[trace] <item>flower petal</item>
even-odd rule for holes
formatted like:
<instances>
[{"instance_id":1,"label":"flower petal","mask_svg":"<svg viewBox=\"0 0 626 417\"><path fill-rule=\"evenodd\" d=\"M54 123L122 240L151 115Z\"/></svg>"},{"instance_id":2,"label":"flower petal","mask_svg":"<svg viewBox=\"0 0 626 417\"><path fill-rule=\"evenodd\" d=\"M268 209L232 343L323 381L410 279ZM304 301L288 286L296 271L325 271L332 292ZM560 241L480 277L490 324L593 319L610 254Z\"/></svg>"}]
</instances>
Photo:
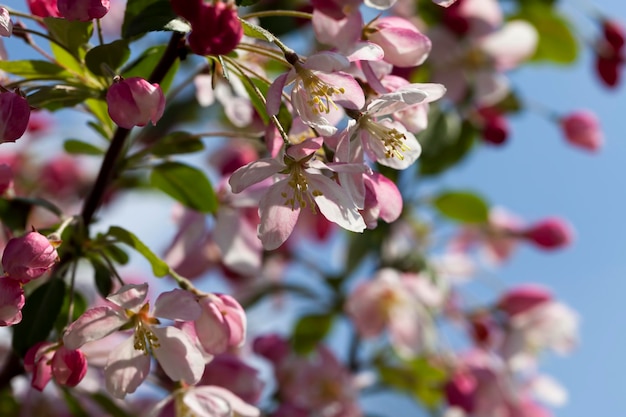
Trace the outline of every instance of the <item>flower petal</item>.
<instances>
[{"instance_id":1,"label":"flower petal","mask_svg":"<svg viewBox=\"0 0 626 417\"><path fill-rule=\"evenodd\" d=\"M277 173L284 168L284 165L274 159L267 158L252 162L236 170L231 176L229 180L233 193L238 193L251 186Z\"/></svg>"},{"instance_id":2,"label":"flower petal","mask_svg":"<svg viewBox=\"0 0 626 417\"><path fill-rule=\"evenodd\" d=\"M123 286L115 293L107 297L107 300L120 307L126 310L130 310L137 313L142 306L146 298L148 291L148 283L142 284L128 284Z\"/></svg>"},{"instance_id":3,"label":"flower petal","mask_svg":"<svg viewBox=\"0 0 626 417\"><path fill-rule=\"evenodd\" d=\"M130 337L110 353L104 372L106 387L109 393L116 398L122 399L129 393L133 393L137 388L146 378L150 369L150 356L146 354L143 350L138 350L134 348L134 338Z\"/></svg>"},{"instance_id":4,"label":"flower petal","mask_svg":"<svg viewBox=\"0 0 626 417\"><path fill-rule=\"evenodd\" d=\"M64 345L69 349L77 349L85 343L100 339L116 331L128 321L129 318L107 306L101 306L89 309L84 313L66 329L63 339Z\"/></svg>"},{"instance_id":5,"label":"flower petal","mask_svg":"<svg viewBox=\"0 0 626 417\"><path fill-rule=\"evenodd\" d=\"M171 326L161 328L152 328L152 330L157 337L157 342L159 346L153 348L153 354L169 378L175 381L182 381L188 384L196 384L200 379L204 371L205 363L202 353L197 349L186 333L179 329Z\"/></svg>"},{"instance_id":6,"label":"flower petal","mask_svg":"<svg viewBox=\"0 0 626 417\"><path fill-rule=\"evenodd\" d=\"M186 321L191 321L196 319L200 316L201 310L194 295L188 291L180 289L176 289L160 294L155 303L153 315L157 317L173 320Z\"/></svg>"},{"instance_id":7,"label":"flower petal","mask_svg":"<svg viewBox=\"0 0 626 417\"><path fill-rule=\"evenodd\" d=\"M272 250L277 248L283 244L291 234L298 218L300 213L300 206L293 207L286 205L286 196L292 196L294 191L288 184L288 180L285 179L278 182L268 189L266 193L259 203L260 224L258 228L258 235L262 242L263 246L266 250Z\"/></svg>"}]
</instances>

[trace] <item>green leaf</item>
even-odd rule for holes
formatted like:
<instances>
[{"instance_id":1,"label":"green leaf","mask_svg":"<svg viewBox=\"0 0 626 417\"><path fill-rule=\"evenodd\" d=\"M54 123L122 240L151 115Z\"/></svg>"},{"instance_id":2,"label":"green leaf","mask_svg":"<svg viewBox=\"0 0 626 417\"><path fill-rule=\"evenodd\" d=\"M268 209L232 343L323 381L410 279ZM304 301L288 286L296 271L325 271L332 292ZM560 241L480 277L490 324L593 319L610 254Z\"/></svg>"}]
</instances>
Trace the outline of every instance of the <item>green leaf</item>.
<instances>
[{"instance_id":1,"label":"green leaf","mask_svg":"<svg viewBox=\"0 0 626 417\"><path fill-rule=\"evenodd\" d=\"M204 145L200 138L187 132L180 131L171 133L156 142L150 150L153 155L163 157L176 154L185 154L197 152L204 149Z\"/></svg>"},{"instance_id":2,"label":"green leaf","mask_svg":"<svg viewBox=\"0 0 626 417\"><path fill-rule=\"evenodd\" d=\"M210 182L206 176L201 170L179 162L165 162L153 168L150 177L150 184L155 188L159 189L184 205L197 211L205 213L215 213L218 205L216 196Z\"/></svg>"},{"instance_id":3,"label":"green leaf","mask_svg":"<svg viewBox=\"0 0 626 417\"><path fill-rule=\"evenodd\" d=\"M0 198L0 219L3 225L13 231L21 231L26 229L26 224L32 208L32 204L19 200Z\"/></svg>"},{"instance_id":4,"label":"green leaf","mask_svg":"<svg viewBox=\"0 0 626 417\"><path fill-rule=\"evenodd\" d=\"M82 103L90 98L95 98L99 96L99 92L85 87L72 86L68 85L58 85L54 86L40 86L33 92L27 96L27 100L32 107L39 108L45 108L52 111L74 106Z\"/></svg>"},{"instance_id":5,"label":"green leaf","mask_svg":"<svg viewBox=\"0 0 626 417\"><path fill-rule=\"evenodd\" d=\"M88 51L85 57L85 60L87 67L93 74L103 76L109 76L110 72L106 68L107 66L110 70L115 71L121 67L126 62L130 56L131 51L126 40L120 39L108 44L100 45L93 48Z\"/></svg>"},{"instance_id":6,"label":"green leaf","mask_svg":"<svg viewBox=\"0 0 626 417\"><path fill-rule=\"evenodd\" d=\"M0 60L0 70L2 70L27 79L56 79L63 80L71 78L73 75L66 71L60 66L47 61L37 60L24 60L8 61Z\"/></svg>"},{"instance_id":7,"label":"green leaf","mask_svg":"<svg viewBox=\"0 0 626 417\"><path fill-rule=\"evenodd\" d=\"M310 315L302 317L297 322L293 333L292 344L295 352L302 355L312 352L318 344L320 342L326 337L332 326L334 316L331 314L319 314L317 315Z\"/></svg>"},{"instance_id":8,"label":"green leaf","mask_svg":"<svg viewBox=\"0 0 626 417\"><path fill-rule=\"evenodd\" d=\"M102 262L99 259L94 258L90 259L92 266L94 270L94 282L99 294L104 298L111 294L113 286L112 274L108 267Z\"/></svg>"},{"instance_id":9,"label":"green leaf","mask_svg":"<svg viewBox=\"0 0 626 417\"><path fill-rule=\"evenodd\" d=\"M264 28L258 25L252 23L246 20L241 20L242 25L244 30L244 35L254 38L266 41L273 43L276 38L273 34Z\"/></svg>"},{"instance_id":10,"label":"green leaf","mask_svg":"<svg viewBox=\"0 0 626 417\"><path fill-rule=\"evenodd\" d=\"M183 33L188 33L191 29L189 24L180 19L172 10L169 0L130 0L127 2L122 31L122 37L127 39L142 36L147 32L158 31L175 31Z\"/></svg>"},{"instance_id":11,"label":"green leaf","mask_svg":"<svg viewBox=\"0 0 626 417\"><path fill-rule=\"evenodd\" d=\"M87 22L73 21L61 18L50 17L46 17L43 19L45 25L53 38L57 40L61 45L65 46L74 57L81 61L82 57L79 50L84 48L88 43L93 33L93 26L91 21Z\"/></svg>"},{"instance_id":12,"label":"green leaf","mask_svg":"<svg viewBox=\"0 0 626 417\"><path fill-rule=\"evenodd\" d=\"M72 154L97 155L105 154L103 150L89 143L76 139L69 139L64 142L63 148L66 152Z\"/></svg>"},{"instance_id":13,"label":"green leaf","mask_svg":"<svg viewBox=\"0 0 626 417\"><path fill-rule=\"evenodd\" d=\"M426 176L439 174L452 167L464 159L472 148L476 134L476 129L468 121L462 121L460 117L456 112L450 111L445 113L433 106L429 118L429 127L424 131L417 135L418 140L422 146L422 153L419 160L419 174Z\"/></svg>"},{"instance_id":14,"label":"green leaf","mask_svg":"<svg viewBox=\"0 0 626 417\"><path fill-rule=\"evenodd\" d=\"M570 64L576 61L578 54L578 44L575 36L571 29L568 20L559 13L556 8L548 3L537 1L525 1L519 11L516 15L511 16L510 20L520 19L525 20L534 26L538 33L539 37L538 45L532 60L535 61L547 61L562 64Z\"/></svg>"},{"instance_id":15,"label":"green leaf","mask_svg":"<svg viewBox=\"0 0 626 417\"><path fill-rule=\"evenodd\" d=\"M124 250L119 247L115 245L111 244L103 248L103 251L106 256L111 259L115 262L121 265L126 265L129 261L129 256Z\"/></svg>"},{"instance_id":16,"label":"green leaf","mask_svg":"<svg viewBox=\"0 0 626 417\"><path fill-rule=\"evenodd\" d=\"M126 78L137 77L148 79L155 67L158 63L166 49L166 45L159 45L147 49L136 59L121 70L122 76ZM166 94L172 82L180 64L177 59L160 84L160 85L164 93Z\"/></svg>"},{"instance_id":17,"label":"green leaf","mask_svg":"<svg viewBox=\"0 0 626 417\"><path fill-rule=\"evenodd\" d=\"M465 223L483 223L488 221L489 211L489 205L479 196L470 192L464 191L448 191L440 194L434 198L433 203L434 207L443 215L451 219Z\"/></svg>"},{"instance_id":18,"label":"green leaf","mask_svg":"<svg viewBox=\"0 0 626 417\"><path fill-rule=\"evenodd\" d=\"M135 235L131 232L116 226L111 226L106 234L131 247L139 253L151 264L154 275L158 277L162 277L169 274L169 266L155 254Z\"/></svg>"},{"instance_id":19,"label":"green leaf","mask_svg":"<svg viewBox=\"0 0 626 417\"><path fill-rule=\"evenodd\" d=\"M91 399L104 411L105 411L112 417L132 417L131 415L122 409L107 395L100 392L95 392L97 393L90 394Z\"/></svg>"},{"instance_id":20,"label":"green leaf","mask_svg":"<svg viewBox=\"0 0 626 417\"><path fill-rule=\"evenodd\" d=\"M83 64L81 60L65 49L54 43L51 43L51 49L52 53L56 60L61 66L74 74L83 75L85 74L85 69ZM81 54L78 51L77 54Z\"/></svg>"},{"instance_id":21,"label":"green leaf","mask_svg":"<svg viewBox=\"0 0 626 417\"><path fill-rule=\"evenodd\" d=\"M85 297L79 292L75 291L74 293L73 300L72 321L75 321L81 315L85 312L88 306L88 303ZM55 323L54 327L58 333L61 333L67 324L68 314L69 316L70 300L70 296L64 298L64 301L60 312Z\"/></svg>"},{"instance_id":22,"label":"green leaf","mask_svg":"<svg viewBox=\"0 0 626 417\"><path fill-rule=\"evenodd\" d=\"M63 305L65 296L65 283L60 279L53 279L37 288L34 292L27 297L25 305L22 311L22 321L13 327L14 332L13 337L13 347L22 357L30 347L37 343L46 339L53 328Z\"/></svg>"}]
</instances>

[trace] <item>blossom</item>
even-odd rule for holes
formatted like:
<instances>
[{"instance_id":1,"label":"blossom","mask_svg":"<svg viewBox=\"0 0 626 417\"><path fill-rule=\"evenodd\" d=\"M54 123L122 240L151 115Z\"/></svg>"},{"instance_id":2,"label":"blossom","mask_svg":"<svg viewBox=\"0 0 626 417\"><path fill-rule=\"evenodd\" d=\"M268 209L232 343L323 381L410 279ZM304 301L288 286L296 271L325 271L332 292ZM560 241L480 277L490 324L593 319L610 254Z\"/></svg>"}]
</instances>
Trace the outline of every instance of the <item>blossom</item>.
<instances>
[{"instance_id":1,"label":"blossom","mask_svg":"<svg viewBox=\"0 0 626 417\"><path fill-rule=\"evenodd\" d=\"M404 86L392 92L378 96L368 104L364 112L355 115L356 120L351 120L348 125L338 146L353 146L350 142L355 138L361 139L354 146L363 148L371 159L383 165L398 169L406 169L415 162L421 153L421 147L415 136L411 133L399 122L391 120L388 116L417 104L437 100L444 94L445 90L443 86L435 84L420 84L416 83ZM351 153L356 151L347 151Z\"/></svg>"},{"instance_id":2,"label":"blossom","mask_svg":"<svg viewBox=\"0 0 626 417\"><path fill-rule=\"evenodd\" d=\"M567 141L573 145L589 151L596 151L602 146L603 140L602 131L597 117L593 112L585 110L580 110L568 114L559 120Z\"/></svg>"},{"instance_id":3,"label":"blossom","mask_svg":"<svg viewBox=\"0 0 626 417\"><path fill-rule=\"evenodd\" d=\"M331 52L322 52L309 56L305 62L298 61L294 62L291 70L281 75L273 82L268 91L267 98L267 110L270 115L278 114L282 96L282 91L286 84L294 83L291 93L292 105L304 123L315 129L321 135L333 135L337 130L332 121L340 117L340 110L338 105L351 109L360 109L365 103L363 91L357 81L350 75L341 71L348 68L350 63L347 58L342 55Z\"/></svg>"},{"instance_id":4,"label":"blossom","mask_svg":"<svg viewBox=\"0 0 626 417\"><path fill-rule=\"evenodd\" d=\"M559 218L554 217L545 219L532 225L522 232L523 236L526 237L529 242L542 249L549 250L558 249L571 244L573 237L573 229L567 222Z\"/></svg>"},{"instance_id":5,"label":"blossom","mask_svg":"<svg viewBox=\"0 0 626 417\"><path fill-rule=\"evenodd\" d=\"M27 3L32 14L36 16L43 17L61 17L61 16L57 7L57 0L27 0Z\"/></svg>"},{"instance_id":6,"label":"blossom","mask_svg":"<svg viewBox=\"0 0 626 417\"><path fill-rule=\"evenodd\" d=\"M89 309L67 328L63 338L64 345L70 349L76 349L86 343L98 340L118 330L129 328L133 330L133 336L124 341L110 353L104 372L107 390L117 398L122 398L128 393L133 393L148 375L150 364L150 354L155 357L167 375L174 381L182 381L188 384L195 384L200 380L204 368L205 362L202 354L185 332L173 326L157 327L160 322L157 317L173 320L187 321L194 320L200 315L200 308L191 293L177 289L163 293L157 298L153 313L149 314L149 303L144 303L148 288L147 284L136 285L128 284L107 298L109 304Z\"/></svg>"},{"instance_id":7,"label":"blossom","mask_svg":"<svg viewBox=\"0 0 626 417\"><path fill-rule=\"evenodd\" d=\"M165 99L162 90L158 84L152 84L142 78L136 77L125 79L117 78L107 91L106 99L108 107L108 112L111 118L118 126L129 129L135 126L145 126L150 120L154 126L162 116L164 111L165 103Z\"/></svg>"},{"instance_id":8,"label":"blossom","mask_svg":"<svg viewBox=\"0 0 626 417\"><path fill-rule=\"evenodd\" d=\"M69 20L88 21L95 19L99 19L105 16L109 10L110 6L110 0L57 0L57 6L61 16Z\"/></svg>"},{"instance_id":9,"label":"blossom","mask_svg":"<svg viewBox=\"0 0 626 417\"><path fill-rule=\"evenodd\" d=\"M47 238L38 232L30 232L20 237L10 239L6 246L2 256L2 266L6 275L10 278L21 282L26 283L41 276L54 266L58 258L57 252L55 248Z\"/></svg>"},{"instance_id":10,"label":"blossom","mask_svg":"<svg viewBox=\"0 0 626 417\"><path fill-rule=\"evenodd\" d=\"M331 169L326 165L314 159L314 154L322 145L322 138L312 138L287 148L282 161L266 158L251 163L234 172L229 181L234 193L238 193L251 185L277 174L285 177L274 183L267 191L259 202L260 225L258 229L258 234L266 250L277 249L291 234L302 209L308 206L314 211L316 206L327 219L350 231L361 232L365 229L365 224L353 200L347 195L340 185L323 174L321 169ZM363 171L364 166L354 165L345 168Z\"/></svg>"}]
</instances>

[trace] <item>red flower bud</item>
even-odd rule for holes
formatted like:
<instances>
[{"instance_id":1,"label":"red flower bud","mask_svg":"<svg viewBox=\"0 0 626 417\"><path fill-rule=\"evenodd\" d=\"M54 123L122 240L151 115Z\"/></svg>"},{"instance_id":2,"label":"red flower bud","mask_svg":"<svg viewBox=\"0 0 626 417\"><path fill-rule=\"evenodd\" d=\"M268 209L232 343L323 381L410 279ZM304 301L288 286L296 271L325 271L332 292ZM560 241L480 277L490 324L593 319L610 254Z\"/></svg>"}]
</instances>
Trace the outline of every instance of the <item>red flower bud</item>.
<instances>
[{"instance_id":1,"label":"red flower bud","mask_svg":"<svg viewBox=\"0 0 626 417\"><path fill-rule=\"evenodd\" d=\"M58 0L57 6L60 13L63 17L69 20L88 21L101 18L105 16L109 10L110 6L110 0Z\"/></svg>"},{"instance_id":2,"label":"red flower bud","mask_svg":"<svg viewBox=\"0 0 626 417\"><path fill-rule=\"evenodd\" d=\"M30 107L26 99L18 94L10 92L0 93L0 143L9 142L14 142L24 134L28 125L30 114Z\"/></svg>"},{"instance_id":3,"label":"red flower bud","mask_svg":"<svg viewBox=\"0 0 626 417\"><path fill-rule=\"evenodd\" d=\"M82 380L86 373L87 369L87 361L82 351L78 350L70 350L63 346L61 346L55 353L51 363L52 369L52 374L55 380L60 384L65 386L74 387Z\"/></svg>"},{"instance_id":4,"label":"red flower bud","mask_svg":"<svg viewBox=\"0 0 626 417\"><path fill-rule=\"evenodd\" d=\"M603 34L604 38L613 49L616 52L621 50L625 43L625 36L624 29L618 22L610 20L606 20L602 22Z\"/></svg>"},{"instance_id":5,"label":"red flower bud","mask_svg":"<svg viewBox=\"0 0 626 417\"><path fill-rule=\"evenodd\" d=\"M446 399L449 405L460 408L470 414L475 408L474 396L478 386L477 380L472 374L464 372L457 372L446 384L444 388Z\"/></svg>"},{"instance_id":6,"label":"red flower bud","mask_svg":"<svg viewBox=\"0 0 626 417\"><path fill-rule=\"evenodd\" d=\"M61 16L57 7L57 0L27 0L28 5L30 10L33 15L40 17L61 17Z\"/></svg>"},{"instance_id":7,"label":"red flower bud","mask_svg":"<svg viewBox=\"0 0 626 417\"><path fill-rule=\"evenodd\" d=\"M594 151L598 150L601 146L603 142L603 137L597 117L590 111L583 110L574 112L566 116L561 119L561 125L567 140L571 144L587 150Z\"/></svg>"},{"instance_id":8,"label":"red flower bud","mask_svg":"<svg viewBox=\"0 0 626 417\"><path fill-rule=\"evenodd\" d=\"M10 239L5 248L2 258L2 266L6 274L9 278L26 283L41 276L53 266L58 258L57 251L47 238L38 232L30 232L20 237Z\"/></svg>"},{"instance_id":9,"label":"red flower bud","mask_svg":"<svg viewBox=\"0 0 626 417\"><path fill-rule=\"evenodd\" d=\"M525 231L523 232L523 236L540 248L549 250L556 249L569 245L573 238L573 232L570 225L558 218L549 218L535 224Z\"/></svg>"},{"instance_id":10,"label":"red flower bud","mask_svg":"<svg viewBox=\"0 0 626 417\"><path fill-rule=\"evenodd\" d=\"M107 92L106 99L108 107L108 112L111 118L118 126L129 129L135 126L145 126L150 120L154 125L162 117L165 105L165 99L162 90L158 84L151 84L144 79L137 77L132 78L116 80Z\"/></svg>"},{"instance_id":11,"label":"red flower bud","mask_svg":"<svg viewBox=\"0 0 626 417\"><path fill-rule=\"evenodd\" d=\"M552 299L551 293L546 289L537 285L524 285L510 290L503 294L497 304L497 308L505 312L510 316L513 316L527 311Z\"/></svg>"},{"instance_id":12,"label":"red flower bud","mask_svg":"<svg viewBox=\"0 0 626 417\"><path fill-rule=\"evenodd\" d=\"M192 30L188 39L191 50L198 55L222 55L227 54L233 50L239 43L243 36L243 27L238 18L237 13L234 7L221 2L213 4L207 3L202 3L197 16L191 17L183 16L191 22Z\"/></svg>"},{"instance_id":13,"label":"red flower bud","mask_svg":"<svg viewBox=\"0 0 626 417\"><path fill-rule=\"evenodd\" d=\"M482 127L481 125L483 141L493 145L501 145L505 143L508 137L509 129L507 120L500 112L500 111L493 108L481 108L478 112L482 119Z\"/></svg>"},{"instance_id":14,"label":"red flower bud","mask_svg":"<svg viewBox=\"0 0 626 417\"><path fill-rule=\"evenodd\" d=\"M24 360L24 367L27 372L32 372L31 386L41 392L52 378L52 369L50 363L54 354L53 348L54 344L49 342L39 342L30 348L26 353Z\"/></svg>"}]
</instances>

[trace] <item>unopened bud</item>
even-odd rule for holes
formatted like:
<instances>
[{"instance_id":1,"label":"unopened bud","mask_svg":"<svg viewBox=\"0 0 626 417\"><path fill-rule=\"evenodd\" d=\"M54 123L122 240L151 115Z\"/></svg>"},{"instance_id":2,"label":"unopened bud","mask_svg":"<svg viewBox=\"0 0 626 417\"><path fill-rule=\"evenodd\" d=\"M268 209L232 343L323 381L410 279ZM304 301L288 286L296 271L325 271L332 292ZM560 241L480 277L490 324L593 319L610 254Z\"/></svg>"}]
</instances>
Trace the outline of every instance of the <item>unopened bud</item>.
<instances>
[{"instance_id":1,"label":"unopened bud","mask_svg":"<svg viewBox=\"0 0 626 417\"><path fill-rule=\"evenodd\" d=\"M2 258L2 266L7 276L12 279L25 283L37 278L44 274L54 265L58 258L57 251L47 238L38 232L30 232L20 237L10 239L5 248Z\"/></svg>"},{"instance_id":2,"label":"unopened bud","mask_svg":"<svg viewBox=\"0 0 626 417\"><path fill-rule=\"evenodd\" d=\"M580 111L572 112L561 119L560 122L567 141L573 145L591 151L596 151L603 145L603 137L599 122L595 114L590 111L584 110Z\"/></svg>"},{"instance_id":3,"label":"unopened bud","mask_svg":"<svg viewBox=\"0 0 626 417\"><path fill-rule=\"evenodd\" d=\"M571 226L561 219L555 218L549 218L535 224L523 232L523 236L540 248L549 250L561 248L570 244L573 238L573 232Z\"/></svg>"},{"instance_id":4,"label":"unopened bud","mask_svg":"<svg viewBox=\"0 0 626 417\"><path fill-rule=\"evenodd\" d=\"M72 350L65 347L61 346L55 353L52 359L52 374L55 380L60 384L65 386L74 387L82 380L86 373L87 369L87 361L82 351L78 350Z\"/></svg>"},{"instance_id":5,"label":"unopened bud","mask_svg":"<svg viewBox=\"0 0 626 417\"><path fill-rule=\"evenodd\" d=\"M108 112L111 118L118 126L129 129L135 126L144 126L151 121L154 126L162 116L165 108L165 99L162 90L158 84L152 84L144 79L137 77L117 80L108 90L106 97L108 108Z\"/></svg>"},{"instance_id":6,"label":"unopened bud","mask_svg":"<svg viewBox=\"0 0 626 417\"><path fill-rule=\"evenodd\" d=\"M552 294L546 289L537 285L528 285L528 284L511 289L504 293L497 304L497 308L505 312L510 316L512 316L523 313L539 305L549 301L552 299Z\"/></svg>"},{"instance_id":7,"label":"unopened bud","mask_svg":"<svg viewBox=\"0 0 626 417\"><path fill-rule=\"evenodd\" d=\"M88 21L101 18L105 16L109 10L110 6L110 0L58 0L57 6L61 16L69 20Z\"/></svg>"},{"instance_id":8,"label":"unopened bud","mask_svg":"<svg viewBox=\"0 0 626 417\"><path fill-rule=\"evenodd\" d=\"M30 116L30 107L26 99L20 95L12 92L5 92L0 94L0 143L9 142L14 142L24 134L27 128Z\"/></svg>"}]
</instances>

